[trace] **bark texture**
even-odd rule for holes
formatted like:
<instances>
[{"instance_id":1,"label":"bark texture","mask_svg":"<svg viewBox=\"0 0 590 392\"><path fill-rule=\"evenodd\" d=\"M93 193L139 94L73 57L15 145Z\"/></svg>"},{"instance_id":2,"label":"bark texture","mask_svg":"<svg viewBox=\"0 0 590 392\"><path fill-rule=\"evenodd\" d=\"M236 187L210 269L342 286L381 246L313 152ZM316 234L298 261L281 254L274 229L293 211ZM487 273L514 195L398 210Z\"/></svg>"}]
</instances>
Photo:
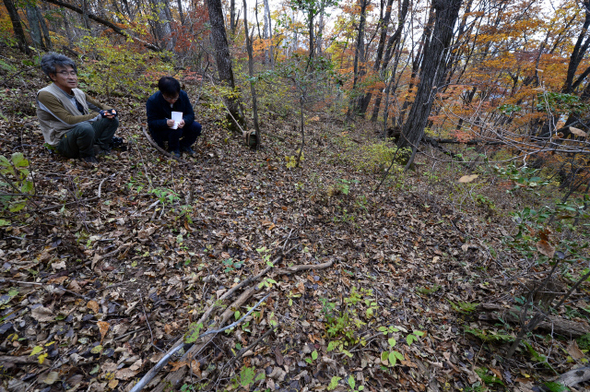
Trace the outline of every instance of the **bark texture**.
<instances>
[{"instance_id":1,"label":"bark texture","mask_svg":"<svg viewBox=\"0 0 590 392\"><path fill-rule=\"evenodd\" d=\"M28 54L29 52L27 41L24 32L16 6L12 0L4 0L4 4L7 9L13 28L15 37L17 40L18 46L21 51Z\"/></svg>"},{"instance_id":2,"label":"bark texture","mask_svg":"<svg viewBox=\"0 0 590 392\"><path fill-rule=\"evenodd\" d=\"M433 34L423 58L420 75L420 80L416 96L406 121L402 129L402 136L398 142L398 146L415 148L424 135L424 131L438 87L434 84L446 72L444 58L453 36L453 29L463 0L434 0L432 6L436 13Z\"/></svg>"},{"instance_id":3,"label":"bark texture","mask_svg":"<svg viewBox=\"0 0 590 392\"><path fill-rule=\"evenodd\" d=\"M206 0L211 28L211 35L215 50L215 54L219 77L224 84L231 89L235 89L235 84L229 47L224 23L224 19L221 2L220 0ZM233 95L224 98L228 109L231 114L228 119L232 125L232 130L238 133L240 126L245 123L239 111L239 102L237 98ZM233 121L236 120L238 124Z\"/></svg>"}]
</instances>

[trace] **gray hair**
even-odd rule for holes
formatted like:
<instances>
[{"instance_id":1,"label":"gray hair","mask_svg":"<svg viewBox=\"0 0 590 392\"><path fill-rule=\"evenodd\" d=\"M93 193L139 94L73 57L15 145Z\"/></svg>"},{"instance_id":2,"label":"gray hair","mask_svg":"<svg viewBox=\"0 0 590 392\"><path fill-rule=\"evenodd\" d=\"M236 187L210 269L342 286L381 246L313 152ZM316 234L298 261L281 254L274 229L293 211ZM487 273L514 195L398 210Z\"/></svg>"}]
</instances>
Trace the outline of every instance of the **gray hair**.
<instances>
[{"instance_id":1,"label":"gray hair","mask_svg":"<svg viewBox=\"0 0 590 392\"><path fill-rule=\"evenodd\" d=\"M71 66L77 73L77 67L73 60L64 55L53 52L50 52L42 57L41 62L41 67L44 73L48 76L51 74L55 74L57 71L56 67L65 68Z\"/></svg>"}]
</instances>

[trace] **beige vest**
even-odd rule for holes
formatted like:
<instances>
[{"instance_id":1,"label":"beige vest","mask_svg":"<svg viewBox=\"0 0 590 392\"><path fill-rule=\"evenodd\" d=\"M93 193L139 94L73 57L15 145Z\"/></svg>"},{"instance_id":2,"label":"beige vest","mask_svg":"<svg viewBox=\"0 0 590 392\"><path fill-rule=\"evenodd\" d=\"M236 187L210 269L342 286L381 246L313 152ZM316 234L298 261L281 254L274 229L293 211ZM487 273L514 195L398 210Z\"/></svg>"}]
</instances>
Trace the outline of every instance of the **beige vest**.
<instances>
[{"instance_id":1,"label":"beige vest","mask_svg":"<svg viewBox=\"0 0 590 392\"><path fill-rule=\"evenodd\" d=\"M69 95L53 83L44 88L37 93L37 114L42 132L46 143L53 146L57 145L62 135L78 124L69 124L56 117L43 103L39 102L38 95L42 90L50 93L59 100L59 101L68 112L73 115L80 116L85 115L78 110L76 105L72 101ZM72 91L76 99L83 107L86 113L90 113L86 99L86 95L82 90L75 88Z\"/></svg>"}]
</instances>

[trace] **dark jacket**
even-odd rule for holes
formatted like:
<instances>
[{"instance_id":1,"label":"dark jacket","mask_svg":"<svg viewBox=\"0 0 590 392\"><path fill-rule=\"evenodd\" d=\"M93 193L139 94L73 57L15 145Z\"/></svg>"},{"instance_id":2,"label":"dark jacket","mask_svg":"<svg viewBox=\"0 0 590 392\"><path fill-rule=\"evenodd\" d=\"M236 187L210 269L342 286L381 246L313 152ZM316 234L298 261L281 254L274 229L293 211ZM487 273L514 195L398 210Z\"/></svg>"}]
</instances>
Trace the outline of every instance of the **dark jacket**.
<instances>
[{"instance_id":1,"label":"dark jacket","mask_svg":"<svg viewBox=\"0 0 590 392\"><path fill-rule=\"evenodd\" d=\"M157 130L161 131L170 129L167 125L167 119L171 119L171 112L174 111L182 112L185 123L184 128L188 129L194 121L194 113L193 108L185 91L181 90L178 99L172 106L168 102L164 100L162 93L159 91L152 95L148 100L146 104L147 117L148 121L148 127L152 130Z\"/></svg>"}]
</instances>

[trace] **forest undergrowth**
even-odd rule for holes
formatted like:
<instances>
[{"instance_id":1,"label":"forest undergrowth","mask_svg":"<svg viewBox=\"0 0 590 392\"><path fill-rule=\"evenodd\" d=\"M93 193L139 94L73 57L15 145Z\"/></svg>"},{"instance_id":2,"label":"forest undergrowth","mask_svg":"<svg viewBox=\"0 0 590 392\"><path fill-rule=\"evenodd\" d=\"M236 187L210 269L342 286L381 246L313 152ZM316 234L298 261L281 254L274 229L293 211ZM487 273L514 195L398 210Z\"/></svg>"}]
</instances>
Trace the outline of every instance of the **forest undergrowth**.
<instances>
[{"instance_id":1,"label":"forest undergrowth","mask_svg":"<svg viewBox=\"0 0 590 392\"><path fill-rule=\"evenodd\" d=\"M197 156L172 161L151 147L140 131L145 122L144 102L134 96L99 98L117 108L127 151L115 151L95 166L61 158L44 147L34 113L35 92L46 84L39 70L32 66L13 78L5 78L0 93L0 153L13 168L3 186L0 238L0 389L9 391L114 390L128 391L182 338L187 346L204 339L200 333L239 320L233 328L214 334L194 355L173 358L144 390L282 390L531 391L543 384L558 391L551 381L578 366L585 366L589 340L590 286L584 281L562 306L550 311L551 302L573 286L588 264L583 235L569 224L585 215L575 204L558 205L557 183L538 186L527 173L519 177L494 168L494 163L471 164L458 162L428 146L422 146L413 169L405 172L396 164L383 184L378 186L396 148L381 139L378 127L369 122L346 123L337 113L309 113L306 124L306 141L300 167L292 167L301 143L296 114L263 114L263 148L254 152L210 116L212 97L195 104L195 112L205 131L196 144ZM549 315L534 330L527 332L511 358L507 353L534 312L541 310ZM226 301L224 295L245 281L244 302ZM202 82L185 86L191 97L201 97ZM474 149L465 154L467 162L481 153ZM554 265L557 272L545 280Z\"/></svg>"}]
</instances>

